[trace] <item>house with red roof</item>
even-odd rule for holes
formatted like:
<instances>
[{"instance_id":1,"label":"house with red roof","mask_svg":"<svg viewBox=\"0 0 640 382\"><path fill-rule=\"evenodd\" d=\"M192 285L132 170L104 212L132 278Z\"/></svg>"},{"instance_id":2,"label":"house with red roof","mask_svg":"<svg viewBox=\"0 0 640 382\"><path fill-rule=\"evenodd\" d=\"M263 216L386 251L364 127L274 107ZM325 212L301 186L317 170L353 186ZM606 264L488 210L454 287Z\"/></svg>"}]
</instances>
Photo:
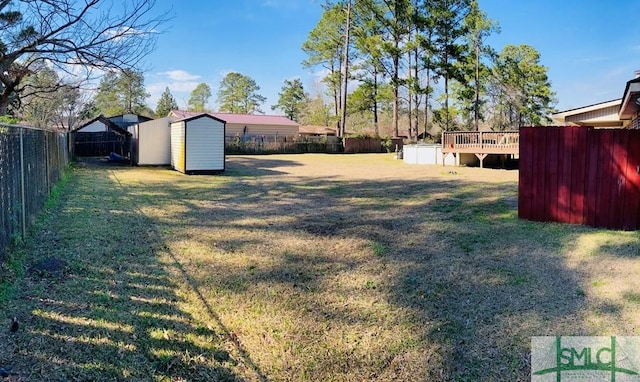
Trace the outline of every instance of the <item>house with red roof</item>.
<instances>
[{"instance_id":1,"label":"house with red roof","mask_svg":"<svg viewBox=\"0 0 640 382\"><path fill-rule=\"evenodd\" d=\"M209 115L226 122L226 137L263 138L293 138L298 136L299 132L299 124L291 120L284 116L272 115L237 114L231 113L218 113L210 112ZM192 111L174 110L169 113L169 116L180 119L191 117L202 113Z\"/></svg>"}]
</instances>

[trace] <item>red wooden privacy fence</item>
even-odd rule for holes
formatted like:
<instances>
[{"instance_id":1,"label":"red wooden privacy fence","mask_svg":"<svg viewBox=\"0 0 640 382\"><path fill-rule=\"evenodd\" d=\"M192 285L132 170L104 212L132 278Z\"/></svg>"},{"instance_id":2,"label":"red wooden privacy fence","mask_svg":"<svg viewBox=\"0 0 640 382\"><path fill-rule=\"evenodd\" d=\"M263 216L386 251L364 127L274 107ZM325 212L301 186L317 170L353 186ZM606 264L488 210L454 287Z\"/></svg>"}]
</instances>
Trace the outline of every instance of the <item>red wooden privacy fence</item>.
<instances>
[{"instance_id":1,"label":"red wooden privacy fence","mask_svg":"<svg viewBox=\"0 0 640 382\"><path fill-rule=\"evenodd\" d=\"M595 129L588 127L521 127L520 132L519 217L536 221L549 221L580 224L613 229L640 230L640 130L604 129Z\"/></svg>"}]
</instances>

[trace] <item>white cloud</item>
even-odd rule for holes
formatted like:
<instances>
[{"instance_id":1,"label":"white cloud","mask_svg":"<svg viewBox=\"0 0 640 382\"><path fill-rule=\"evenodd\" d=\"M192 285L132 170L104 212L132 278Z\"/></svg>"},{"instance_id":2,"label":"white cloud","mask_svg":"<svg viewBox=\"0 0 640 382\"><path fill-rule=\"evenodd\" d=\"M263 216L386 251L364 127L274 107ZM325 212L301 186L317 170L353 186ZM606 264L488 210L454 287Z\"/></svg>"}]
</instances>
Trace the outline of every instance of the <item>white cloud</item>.
<instances>
[{"instance_id":1,"label":"white cloud","mask_svg":"<svg viewBox=\"0 0 640 382\"><path fill-rule=\"evenodd\" d=\"M190 94L202 80L200 75L190 73L184 70L177 69L158 73L152 76L154 81L147 84L146 89L150 96L147 100L147 104L154 109L161 95L167 87L178 103L179 107L186 108L188 99Z\"/></svg>"},{"instance_id":2,"label":"white cloud","mask_svg":"<svg viewBox=\"0 0 640 382\"><path fill-rule=\"evenodd\" d=\"M190 82L159 82L150 84L146 87L147 91L153 94L156 93L161 94L167 86L172 93L180 93L184 92L189 93L199 84L194 81Z\"/></svg>"},{"instance_id":3,"label":"white cloud","mask_svg":"<svg viewBox=\"0 0 640 382\"><path fill-rule=\"evenodd\" d=\"M606 61L609 61L615 59L612 57L601 56L598 56L594 57L587 57L582 59L583 62L590 63Z\"/></svg>"},{"instance_id":4,"label":"white cloud","mask_svg":"<svg viewBox=\"0 0 640 382\"><path fill-rule=\"evenodd\" d=\"M190 82L188 81L194 81L200 78L201 78L201 76L189 73L183 70L171 70L173 71L162 72L158 74L163 75L165 75L169 77L172 81L177 81L181 82L184 81Z\"/></svg>"}]
</instances>

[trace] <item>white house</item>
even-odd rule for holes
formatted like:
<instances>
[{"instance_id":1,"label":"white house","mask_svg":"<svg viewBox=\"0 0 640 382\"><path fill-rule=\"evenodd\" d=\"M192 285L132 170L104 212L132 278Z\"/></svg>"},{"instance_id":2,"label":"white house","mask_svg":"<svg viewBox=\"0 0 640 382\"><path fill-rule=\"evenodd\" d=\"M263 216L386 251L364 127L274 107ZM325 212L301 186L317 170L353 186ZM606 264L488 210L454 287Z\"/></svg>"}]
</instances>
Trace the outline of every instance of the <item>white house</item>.
<instances>
[{"instance_id":1,"label":"white house","mask_svg":"<svg viewBox=\"0 0 640 382\"><path fill-rule=\"evenodd\" d=\"M186 174L215 174L225 170L225 121L205 113L192 116L172 121L170 125L170 148L171 164L174 169Z\"/></svg>"},{"instance_id":2,"label":"white house","mask_svg":"<svg viewBox=\"0 0 640 382\"><path fill-rule=\"evenodd\" d=\"M599 128L619 128L623 127L623 122L621 121L618 113L623 99L616 99L608 101L586 106L555 113L551 116L554 123L560 125L587 126L591 126Z\"/></svg>"},{"instance_id":3,"label":"white house","mask_svg":"<svg viewBox=\"0 0 640 382\"><path fill-rule=\"evenodd\" d=\"M623 121L625 127L636 129L640 129L640 72L636 72L636 78L633 79L627 82L619 112L619 117L621 121Z\"/></svg>"},{"instance_id":4,"label":"white house","mask_svg":"<svg viewBox=\"0 0 640 382\"><path fill-rule=\"evenodd\" d=\"M598 128L629 128L636 129L640 128L640 71L636 71L635 78L627 82L622 98L582 107L555 113L551 116L555 124L565 125L592 126Z\"/></svg>"}]
</instances>

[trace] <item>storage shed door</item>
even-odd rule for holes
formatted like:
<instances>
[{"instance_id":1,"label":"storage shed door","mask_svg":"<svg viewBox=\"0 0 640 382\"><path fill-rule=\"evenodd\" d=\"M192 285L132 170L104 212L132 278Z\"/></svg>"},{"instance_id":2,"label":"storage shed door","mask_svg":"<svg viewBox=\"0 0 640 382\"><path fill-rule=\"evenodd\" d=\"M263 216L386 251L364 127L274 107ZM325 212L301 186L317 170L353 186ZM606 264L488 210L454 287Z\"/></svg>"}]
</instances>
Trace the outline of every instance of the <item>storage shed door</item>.
<instances>
[{"instance_id":1,"label":"storage shed door","mask_svg":"<svg viewBox=\"0 0 640 382\"><path fill-rule=\"evenodd\" d=\"M207 117L203 117L188 121L186 128L186 171L213 171L224 170L224 123Z\"/></svg>"}]
</instances>

